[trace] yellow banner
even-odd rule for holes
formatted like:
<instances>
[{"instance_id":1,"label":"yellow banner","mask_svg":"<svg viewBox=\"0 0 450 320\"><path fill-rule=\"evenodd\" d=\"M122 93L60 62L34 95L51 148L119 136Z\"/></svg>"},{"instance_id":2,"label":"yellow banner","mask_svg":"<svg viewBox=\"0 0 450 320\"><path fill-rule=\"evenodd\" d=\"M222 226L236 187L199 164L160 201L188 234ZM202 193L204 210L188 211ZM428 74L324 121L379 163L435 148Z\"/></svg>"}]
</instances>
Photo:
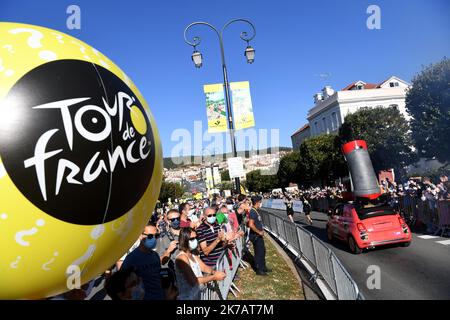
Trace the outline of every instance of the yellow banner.
<instances>
[{"instance_id":1,"label":"yellow banner","mask_svg":"<svg viewBox=\"0 0 450 320\"><path fill-rule=\"evenodd\" d=\"M243 82L231 82L230 86L232 97L232 103L234 120L235 130L238 130L253 127L255 126L254 114L253 114L249 82L245 81Z\"/></svg>"},{"instance_id":2,"label":"yellow banner","mask_svg":"<svg viewBox=\"0 0 450 320\"><path fill-rule=\"evenodd\" d=\"M226 132L227 130L226 108L223 84L212 84L210 85L204 85L204 91L206 98L206 103L208 126L208 132L211 133Z\"/></svg>"},{"instance_id":3,"label":"yellow banner","mask_svg":"<svg viewBox=\"0 0 450 320\"><path fill-rule=\"evenodd\" d=\"M206 102L208 126L208 132L211 133L226 132L228 128L227 114L223 84L209 84L204 86L204 91L206 98ZM252 107L249 82L247 80L242 82L231 82L230 87L235 130L239 130L256 126Z\"/></svg>"}]
</instances>

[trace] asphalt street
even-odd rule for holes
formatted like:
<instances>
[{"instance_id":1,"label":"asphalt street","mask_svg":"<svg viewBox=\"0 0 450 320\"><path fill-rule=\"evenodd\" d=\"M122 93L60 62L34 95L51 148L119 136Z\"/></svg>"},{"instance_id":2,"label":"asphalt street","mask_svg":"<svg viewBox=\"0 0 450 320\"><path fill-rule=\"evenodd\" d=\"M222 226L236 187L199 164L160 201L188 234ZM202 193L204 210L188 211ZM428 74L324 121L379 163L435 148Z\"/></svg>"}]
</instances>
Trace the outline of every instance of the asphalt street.
<instances>
[{"instance_id":1,"label":"asphalt street","mask_svg":"<svg viewBox=\"0 0 450 320\"><path fill-rule=\"evenodd\" d=\"M450 238L435 237L414 233L411 246L405 248L393 245L381 247L366 251L359 255L350 254L346 243L335 240L331 243L327 240L325 228L328 216L319 212L312 212L313 226L307 225L303 214L295 213L294 218L295 222L311 232L329 246L335 253L349 273L353 278L366 299L370 300L393 299L403 300L418 299L450 299ZM381 282L380 289L369 289L366 282L372 273L368 273L368 266L379 266L381 275ZM286 219L288 219L285 210L264 209Z\"/></svg>"}]
</instances>

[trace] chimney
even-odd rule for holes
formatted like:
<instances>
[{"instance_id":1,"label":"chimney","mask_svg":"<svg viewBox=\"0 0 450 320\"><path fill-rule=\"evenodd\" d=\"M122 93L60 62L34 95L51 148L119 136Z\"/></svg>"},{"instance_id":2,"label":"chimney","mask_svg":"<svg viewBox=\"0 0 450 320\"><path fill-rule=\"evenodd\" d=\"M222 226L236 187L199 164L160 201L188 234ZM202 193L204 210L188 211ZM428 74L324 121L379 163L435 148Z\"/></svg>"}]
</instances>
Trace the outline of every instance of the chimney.
<instances>
[{"instance_id":1,"label":"chimney","mask_svg":"<svg viewBox=\"0 0 450 320\"><path fill-rule=\"evenodd\" d=\"M323 96L322 93L316 93L314 96L314 103L317 104L318 102L323 100Z\"/></svg>"},{"instance_id":2,"label":"chimney","mask_svg":"<svg viewBox=\"0 0 450 320\"><path fill-rule=\"evenodd\" d=\"M335 92L332 88L331 86L325 86L322 90L323 96L323 100L324 100L333 95Z\"/></svg>"}]
</instances>

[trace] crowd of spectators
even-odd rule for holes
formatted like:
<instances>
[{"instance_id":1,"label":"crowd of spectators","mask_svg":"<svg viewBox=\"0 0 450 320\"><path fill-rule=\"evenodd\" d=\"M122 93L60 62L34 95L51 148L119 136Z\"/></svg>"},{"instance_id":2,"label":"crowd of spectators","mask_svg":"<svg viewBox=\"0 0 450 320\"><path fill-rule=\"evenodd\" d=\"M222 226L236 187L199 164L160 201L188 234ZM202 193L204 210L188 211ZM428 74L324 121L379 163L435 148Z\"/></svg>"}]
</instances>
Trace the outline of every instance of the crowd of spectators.
<instances>
[{"instance_id":1,"label":"crowd of spectators","mask_svg":"<svg viewBox=\"0 0 450 320\"><path fill-rule=\"evenodd\" d=\"M382 181L381 186L384 193L388 193L393 201L399 198L406 197L416 198L429 203L431 207L437 208L437 202L450 199L450 183L448 180L448 176L443 175L434 183L429 177L419 178L411 178L404 183L400 183L392 182L388 179Z\"/></svg>"},{"instance_id":2,"label":"crowd of spectators","mask_svg":"<svg viewBox=\"0 0 450 320\"><path fill-rule=\"evenodd\" d=\"M388 197L391 207L403 214L407 221L416 224L418 223L420 227L426 228L426 232L433 233L443 230L442 235L448 227L443 229L443 225L447 225L446 221L449 215L450 191L450 183L447 176L442 175L434 181L428 177L420 178L411 178L403 183L397 183L386 180L382 182L381 186L383 191Z\"/></svg>"},{"instance_id":3,"label":"crowd of spectators","mask_svg":"<svg viewBox=\"0 0 450 320\"><path fill-rule=\"evenodd\" d=\"M408 196L409 197L419 199L426 202L429 202L431 207L437 207L437 201L450 200L450 183L447 175L441 175L434 183L430 177L424 177L410 178L403 183L398 183L391 181L387 178L381 181L380 187L383 194L387 195L391 202L395 202L400 198ZM336 187L314 187L295 189L294 191L282 190L277 190L270 193L264 193L263 198L282 199L289 198L295 200L301 200L305 198L310 202L316 199L320 199L337 200L342 199L342 193L346 191L344 185L340 185Z\"/></svg>"},{"instance_id":4,"label":"crowd of spectators","mask_svg":"<svg viewBox=\"0 0 450 320\"><path fill-rule=\"evenodd\" d=\"M250 199L244 195L239 195L234 197L224 198L216 195L213 199L193 200L176 204L169 203L158 206L150 220L135 243L125 255L120 259L108 274L105 284L106 292L111 299L116 300L141 299L148 300L199 300L202 292L208 284L212 286L226 277L227 270L216 270L217 262L221 256L230 255L236 250L236 240L247 235L262 232L257 229L247 227L253 224L254 215L259 213L255 210L261 204L262 198L252 205ZM265 254L264 243L258 240L256 235L250 241L257 242L257 251ZM262 268L256 274L269 272L265 265L264 259L259 259Z\"/></svg>"},{"instance_id":5,"label":"crowd of spectators","mask_svg":"<svg viewBox=\"0 0 450 320\"><path fill-rule=\"evenodd\" d=\"M283 199L290 198L294 200L301 200L306 198L309 202L315 199L327 198L336 199L341 198L342 192L346 190L342 184L337 187L333 187L327 186L323 188L317 187L309 187L293 188L295 189L290 191L288 190L280 191L278 190L271 193L264 193L263 196L266 199L272 198L273 199Z\"/></svg>"},{"instance_id":6,"label":"crowd of spectators","mask_svg":"<svg viewBox=\"0 0 450 320\"><path fill-rule=\"evenodd\" d=\"M401 183L397 183L386 178L380 182L382 197L393 209L400 212L408 221L417 222L417 217L421 217L426 221L421 221L426 225L429 232L437 227L437 221L439 218L438 210L441 214L447 214L450 198L450 183L447 175L442 175L434 180L428 177L416 177L410 178ZM313 210L321 211L325 212L331 208L338 202L343 201L344 193L348 190L342 185L335 187L326 187L322 188L318 187L276 189L269 193L264 193L264 198L269 199L283 199L286 205L289 218L289 210L290 202L294 200L299 200L303 202L303 207L308 209L311 206Z\"/></svg>"}]
</instances>

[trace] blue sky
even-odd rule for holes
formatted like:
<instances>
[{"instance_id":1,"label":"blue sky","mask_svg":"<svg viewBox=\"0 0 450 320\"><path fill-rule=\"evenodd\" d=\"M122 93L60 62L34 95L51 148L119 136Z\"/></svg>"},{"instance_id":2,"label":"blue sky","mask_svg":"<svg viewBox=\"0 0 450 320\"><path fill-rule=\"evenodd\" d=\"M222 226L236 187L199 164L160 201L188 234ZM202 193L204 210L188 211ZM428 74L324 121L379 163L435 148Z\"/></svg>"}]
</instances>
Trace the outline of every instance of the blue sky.
<instances>
[{"instance_id":1,"label":"blue sky","mask_svg":"<svg viewBox=\"0 0 450 320\"><path fill-rule=\"evenodd\" d=\"M204 68L195 69L190 59L192 50L183 40L183 29L191 22L203 20L220 27L231 18L248 18L256 25L257 35L251 44L256 50L256 61L251 65L246 63L243 53L246 45L238 36L245 26L237 23L225 32L225 49L230 81L250 81L253 105L257 129L280 129L279 145L291 146L290 135L306 122L307 110L313 106L312 95L326 85L339 89L356 80L378 83L393 74L408 81L425 65L439 61L444 56L450 56L450 2L446 0L393 0L387 1L373 0L309 1L289 0L267 1L207 1L99 0L57 0L0 0L0 21L23 22L56 29L81 39L104 53L124 70L137 85L150 105L159 127L165 156L170 156L173 148L180 141L171 141L172 132L179 127L193 132L194 120L201 120L206 131L206 116L203 84L222 82L222 76L218 41L210 30L200 27L192 31L203 38L199 49L204 55ZM81 30L68 30L66 26L66 9L71 3L81 7ZM381 7L381 30L369 30L366 26L367 6L375 4ZM331 75L325 79L318 75L326 73ZM240 151L246 146L238 145Z\"/></svg>"}]
</instances>

